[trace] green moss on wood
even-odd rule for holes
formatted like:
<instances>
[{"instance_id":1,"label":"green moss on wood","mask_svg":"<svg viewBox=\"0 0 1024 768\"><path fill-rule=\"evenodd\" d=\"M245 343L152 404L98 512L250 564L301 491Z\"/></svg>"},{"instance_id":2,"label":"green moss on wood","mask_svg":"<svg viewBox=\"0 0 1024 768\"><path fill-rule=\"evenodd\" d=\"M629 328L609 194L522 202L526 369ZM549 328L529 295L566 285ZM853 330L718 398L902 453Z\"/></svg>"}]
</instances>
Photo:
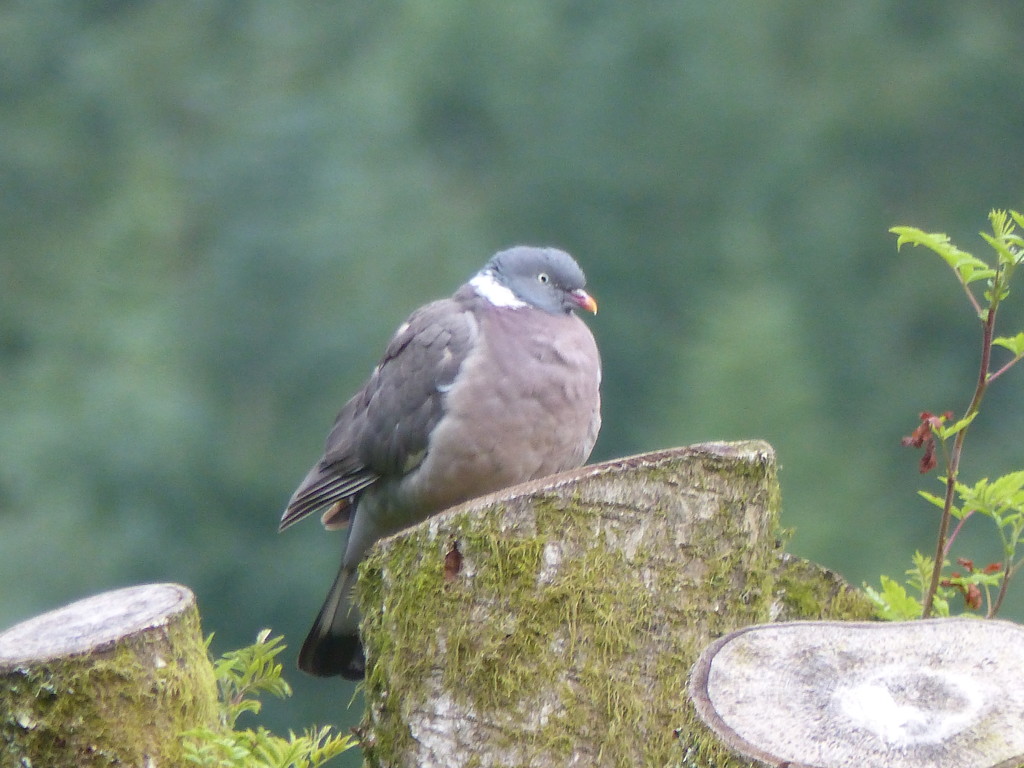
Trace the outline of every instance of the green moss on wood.
<instances>
[{"instance_id":1,"label":"green moss on wood","mask_svg":"<svg viewBox=\"0 0 1024 768\"><path fill-rule=\"evenodd\" d=\"M371 765L397 765L410 746L409 713L423 701L430 676L441 676L440 688L463 708L496 723L510 722L508 733L497 729L495 746L522 755L523 765L531 765L532 756L566 756L583 745L597 745L591 761L609 765L732 765L713 737L704 733L686 699L689 670L709 639L746 623L767 620L775 593L776 538L770 533L759 551L750 551L750 505L758 511L756 524L775 529L779 501L773 463L721 461L709 471L743 473L731 487L761 488L754 497L724 500L709 519L688 529L683 556L647 539L633 549L611 540L630 536L634 522L582 500L579 492L534 496L526 515L496 505L485 512L457 513L392 539L363 563L361 583L365 644L373 662L366 685L370 704L365 751ZM676 467L645 467L650 484L683 487L689 480ZM451 582L444 579L444 555L455 541L464 558L461 571ZM657 530L671 530L666 511L657 504L643 511Z\"/></svg>"},{"instance_id":2,"label":"green moss on wood","mask_svg":"<svg viewBox=\"0 0 1024 768\"><path fill-rule=\"evenodd\" d=\"M780 621L789 620L821 620L826 619L860 621L876 619L876 610L863 592L850 586L838 574L815 563L786 554L780 557L775 576L775 588L778 603L775 618Z\"/></svg>"},{"instance_id":3,"label":"green moss on wood","mask_svg":"<svg viewBox=\"0 0 1024 768\"><path fill-rule=\"evenodd\" d=\"M217 717L215 681L200 630L198 613L194 606L187 613L168 624L165 637L147 631L106 652L56 660L9 671L0 687L0 765L75 768L117 766L173 766L182 763L178 733L193 727L215 725ZM165 658L168 647L178 650L178 658Z\"/></svg>"}]
</instances>

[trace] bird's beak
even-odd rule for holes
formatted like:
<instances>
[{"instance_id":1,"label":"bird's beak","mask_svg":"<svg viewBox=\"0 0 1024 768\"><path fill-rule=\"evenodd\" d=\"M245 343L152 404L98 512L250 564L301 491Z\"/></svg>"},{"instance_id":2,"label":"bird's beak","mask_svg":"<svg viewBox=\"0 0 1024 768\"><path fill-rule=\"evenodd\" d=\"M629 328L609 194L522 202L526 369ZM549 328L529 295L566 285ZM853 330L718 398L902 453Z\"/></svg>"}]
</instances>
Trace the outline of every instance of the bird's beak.
<instances>
[{"instance_id":1,"label":"bird's beak","mask_svg":"<svg viewBox=\"0 0 1024 768\"><path fill-rule=\"evenodd\" d=\"M595 299L582 289L575 289L570 294L574 301L579 307L592 313L596 314L598 310L598 306Z\"/></svg>"}]
</instances>

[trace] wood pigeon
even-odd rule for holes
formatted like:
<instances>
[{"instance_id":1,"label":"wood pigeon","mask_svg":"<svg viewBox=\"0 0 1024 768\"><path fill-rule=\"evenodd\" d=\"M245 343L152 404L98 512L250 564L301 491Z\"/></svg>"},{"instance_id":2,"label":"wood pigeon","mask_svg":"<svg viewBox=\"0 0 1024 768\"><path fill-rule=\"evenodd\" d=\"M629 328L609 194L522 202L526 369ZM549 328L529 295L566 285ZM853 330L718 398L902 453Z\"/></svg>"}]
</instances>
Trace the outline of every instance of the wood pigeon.
<instances>
[{"instance_id":1,"label":"wood pigeon","mask_svg":"<svg viewBox=\"0 0 1024 768\"><path fill-rule=\"evenodd\" d=\"M359 615L351 603L357 565L374 542L466 500L522 482L581 466L589 457L600 427L600 358L593 335L573 310L598 311L596 302L584 289L585 275L570 255L558 249L518 246L498 253L451 297L420 307L400 326L366 383L342 408L327 439L324 453L295 491L281 519L280 531L318 510L327 529L350 528L339 573L299 654L299 668L313 675L362 679L365 665L358 634Z\"/></svg>"}]
</instances>

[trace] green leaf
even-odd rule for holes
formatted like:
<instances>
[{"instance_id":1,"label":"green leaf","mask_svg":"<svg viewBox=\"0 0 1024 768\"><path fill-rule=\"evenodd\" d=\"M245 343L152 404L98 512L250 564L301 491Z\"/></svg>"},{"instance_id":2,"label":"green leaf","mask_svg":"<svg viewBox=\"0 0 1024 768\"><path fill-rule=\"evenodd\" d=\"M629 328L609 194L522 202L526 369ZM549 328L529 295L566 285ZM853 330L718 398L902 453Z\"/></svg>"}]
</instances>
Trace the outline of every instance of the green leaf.
<instances>
[{"instance_id":1,"label":"green leaf","mask_svg":"<svg viewBox=\"0 0 1024 768\"><path fill-rule=\"evenodd\" d=\"M950 577L950 584L967 586L973 584L989 587L999 587L1003 574L1001 570L994 573L986 573L983 571L978 570L960 576Z\"/></svg>"},{"instance_id":2,"label":"green leaf","mask_svg":"<svg viewBox=\"0 0 1024 768\"><path fill-rule=\"evenodd\" d=\"M1024 512L1024 471L1016 471L1002 476L990 482L988 478L982 478L972 486L957 483L956 490L964 509L971 509L991 518L1000 526L1016 524L1010 517Z\"/></svg>"},{"instance_id":3,"label":"green leaf","mask_svg":"<svg viewBox=\"0 0 1024 768\"><path fill-rule=\"evenodd\" d=\"M1024 357L1024 331L1012 337L997 337L993 339L992 344L1008 349L1016 358Z\"/></svg>"},{"instance_id":4,"label":"green leaf","mask_svg":"<svg viewBox=\"0 0 1024 768\"><path fill-rule=\"evenodd\" d=\"M989 215L994 235L991 236L981 232L981 236L998 252L1000 265L1011 269L1021 262L1021 253L1024 240L1014 232L1015 222L1019 225L1019 214L1002 210L992 210ZM1013 221L1009 220L1012 215Z\"/></svg>"},{"instance_id":5,"label":"green leaf","mask_svg":"<svg viewBox=\"0 0 1024 768\"><path fill-rule=\"evenodd\" d=\"M945 500L944 496L939 496L919 489L918 494L923 498L941 509L945 507Z\"/></svg>"},{"instance_id":6,"label":"green leaf","mask_svg":"<svg viewBox=\"0 0 1024 768\"><path fill-rule=\"evenodd\" d=\"M941 594L937 592L935 596L933 597L932 608L933 615L937 617L948 617L950 614L950 609L948 599Z\"/></svg>"},{"instance_id":7,"label":"green leaf","mask_svg":"<svg viewBox=\"0 0 1024 768\"><path fill-rule=\"evenodd\" d=\"M995 237L986 233L980 233L983 239L997 252L1000 265L1013 265L1017 263L1019 256L1019 249L1011 243L1018 238L1002 236Z\"/></svg>"},{"instance_id":8,"label":"green leaf","mask_svg":"<svg viewBox=\"0 0 1024 768\"><path fill-rule=\"evenodd\" d=\"M945 496L936 495L920 489L917 494L940 509L945 509ZM961 519L969 505L965 503L963 507L959 507L955 504L950 504L950 514L956 518ZM938 478L944 485L946 480L943 478ZM930 571L931 566L930 561L926 569Z\"/></svg>"},{"instance_id":9,"label":"green leaf","mask_svg":"<svg viewBox=\"0 0 1024 768\"><path fill-rule=\"evenodd\" d=\"M977 414L977 410L976 412L959 420L953 424L935 429L934 432L940 439L944 440L955 435L967 427L973 421Z\"/></svg>"},{"instance_id":10,"label":"green leaf","mask_svg":"<svg viewBox=\"0 0 1024 768\"><path fill-rule=\"evenodd\" d=\"M897 235L897 249L908 243L914 246L923 246L933 251L945 260L958 274L965 284L979 280L993 278L997 273L987 263L956 247L945 233L927 233L917 228L901 226L891 228L890 232Z\"/></svg>"},{"instance_id":11,"label":"green leaf","mask_svg":"<svg viewBox=\"0 0 1024 768\"><path fill-rule=\"evenodd\" d=\"M992 493L1001 497L1006 496L1019 491L1024 487L1024 469L1019 471L1011 472L996 478L990 485Z\"/></svg>"},{"instance_id":12,"label":"green leaf","mask_svg":"<svg viewBox=\"0 0 1024 768\"><path fill-rule=\"evenodd\" d=\"M880 618L888 620L908 620L921 617L922 611L922 606L920 602L908 594L905 586L882 574L880 578L881 592L877 591L865 584L864 590L868 597L875 606Z\"/></svg>"},{"instance_id":13,"label":"green leaf","mask_svg":"<svg viewBox=\"0 0 1024 768\"><path fill-rule=\"evenodd\" d=\"M988 492L989 502L994 510L1004 512L1009 508L1019 512L1024 495L1024 471L1015 471L997 478L989 485Z\"/></svg>"},{"instance_id":14,"label":"green leaf","mask_svg":"<svg viewBox=\"0 0 1024 768\"><path fill-rule=\"evenodd\" d=\"M1024 215L1010 209L1009 213L1018 227L1024 228Z\"/></svg>"},{"instance_id":15,"label":"green leaf","mask_svg":"<svg viewBox=\"0 0 1024 768\"><path fill-rule=\"evenodd\" d=\"M270 630L263 630L254 645L224 654L214 665L221 702L223 730L195 729L181 735L184 759L190 764L207 768L316 768L357 744L353 737L336 734L328 727L308 729L299 737L290 731L286 740L261 727L253 730L234 730L234 723L242 712L259 713L261 703L255 696L264 692L279 696L289 696L292 690L281 677L281 665L276 662L276 656L285 648L281 637L270 638Z\"/></svg>"}]
</instances>

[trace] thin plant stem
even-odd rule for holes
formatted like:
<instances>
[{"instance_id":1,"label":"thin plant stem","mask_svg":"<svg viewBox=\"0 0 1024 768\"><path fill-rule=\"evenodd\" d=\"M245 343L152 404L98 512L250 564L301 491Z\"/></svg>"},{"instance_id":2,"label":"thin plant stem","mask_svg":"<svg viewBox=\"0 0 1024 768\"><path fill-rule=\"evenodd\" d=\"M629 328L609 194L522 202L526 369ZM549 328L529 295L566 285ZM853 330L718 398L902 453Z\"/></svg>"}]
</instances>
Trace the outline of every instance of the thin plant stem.
<instances>
[{"instance_id":1,"label":"thin plant stem","mask_svg":"<svg viewBox=\"0 0 1024 768\"><path fill-rule=\"evenodd\" d=\"M1003 575L999 591L995 602L991 605L989 610L986 615L986 618L992 618L997 614L1000 609L1006 594L1011 577L1011 565L1008 560L1004 568Z\"/></svg>"},{"instance_id":2,"label":"thin plant stem","mask_svg":"<svg viewBox=\"0 0 1024 768\"><path fill-rule=\"evenodd\" d=\"M1003 374L1023 358L1018 356L1013 358L996 371L988 376L988 382L990 383Z\"/></svg>"},{"instance_id":3,"label":"thin plant stem","mask_svg":"<svg viewBox=\"0 0 1024 768\"><path fill-rule=\"evenodd\" d=\"M970 288L968 284L964 281L959 272L954 271L958 281L966 293L967 297L975 312L976 316L981 316L983 311L976 298Z\"/></svg>"},{"instance_id":4,"label":"thin plant stem","mask_svg":"<svg viewBox=\"0 0 1024 768\"><path fill-rule=\"evenodd\" d=\"M929 618L932 612L934 597L938 589L947 547L947 539L960 460L968 425L956 434L947 464L946 478L946 490L936 546L936 553L929 586L924 596L922 618ZM965 414L965 419L973 416L979 409L989 382L989 370L996 312L999 299L999 274L997 273L992 292L993 298L983 323L982 351L977 384L974 394ZM972 304L977 305L972 294Z\"/></svg>"},{"instance_id":5,"label":"thin plant stem","mask_svg":"<svg viewBox=\"0 0 1024 768\"><path fill-rule=\"evenodd\" d=\"M1021 559L1012 565L1008 572L1012 578L1020 569L1024 564L1024 559Z\"/></svg>"},{"instance_id":6,"label":"thin plant stem","mask_svg":"<svg viewBox=\"0 0 1024 768\"><path fill-rule=\"evenodd\" d=\"M943 558L947 557L952 546L952 545L967 521L974 513L974 509L964 514L963 516L958 522L952 533L948 535L946 544L943 555Z\"/></svg>"},{"instance_id":7,"label":"thin plant stem","mask_svg":"<svg viewBox=\"0 0 1024 768\"><path fill-rule=\"evenodd\" d=\"M935 595L937 591L947 548L947 536L951 515L952 500L955 489L955 479L965 430L961 430L956 436L953 450L947 468L947 479L943 510L941 516L935 556L930 582L924 597L922 612L922 618L929 618L931 614Z\"/></svg>"}]
</instances>

